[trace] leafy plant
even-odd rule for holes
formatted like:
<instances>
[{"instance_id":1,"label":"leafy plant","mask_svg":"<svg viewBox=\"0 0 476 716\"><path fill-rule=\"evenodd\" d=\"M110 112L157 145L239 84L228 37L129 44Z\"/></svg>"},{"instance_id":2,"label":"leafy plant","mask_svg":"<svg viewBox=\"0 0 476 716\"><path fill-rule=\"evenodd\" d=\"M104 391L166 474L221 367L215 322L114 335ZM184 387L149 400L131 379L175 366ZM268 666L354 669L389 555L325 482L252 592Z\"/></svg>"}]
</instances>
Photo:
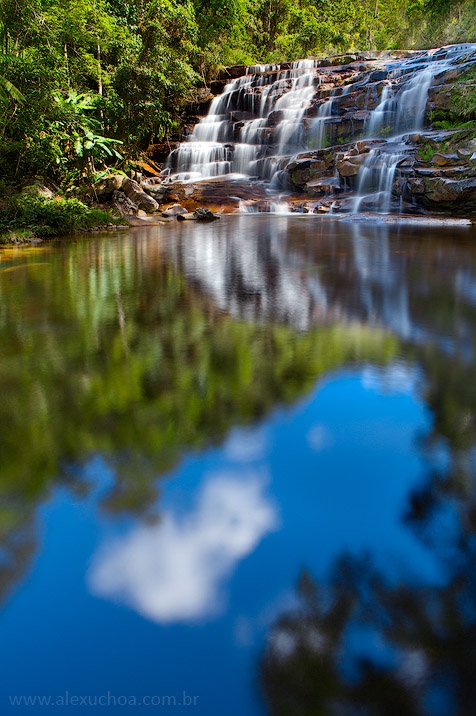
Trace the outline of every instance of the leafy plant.
<instances>
[{"instance_id":1,"label":"leafy plant","mask_svg":"<svg viewBox=\"0 0 476 716\"><path fill-rule=\"evenodd\" d=\"M93 175L96 171L94 162L98 160L102 162L112 159L122 159L122 155L117 150L114 145L123 144L120 140L106 137L98 133L102 124L90 113L96 109L95 99L91 94L79 93L71 89L66 96L56 92L54 99L58 106L60 118L52 124L52 129L57 132L58 145L60 150L56 158L57 164L64 164L73 169L74 173Z\"/></svg>"},{"instance_id":2,"label":"leafy plant","mask_svg":"<svg viewBox=\"0 0 476 716\"><path fill-rule=\"evenodd\" d=\"M72 233L79 230L86 230L104 226L111 223L117 224L117 220L109 212L89 207L75 199L64 199L60 198L48 199L42 197L20 194L13 197L5 202L0 221L0 234L7 238L12 230L27 230L38 237L49 237Z\"/></svg>"},{"instance_id":3,"label":"leafy plant","mask_svg":"<svg viewBox=\"0 0 476 716\"><path fill-rule=\"evenodd\" d=\"M16 102L23 103L25 102L25 98L23 94L8 80L3 76L0 75L0 101L7 101L10 97L16 101Z\"/></svg>"}]
</instances>

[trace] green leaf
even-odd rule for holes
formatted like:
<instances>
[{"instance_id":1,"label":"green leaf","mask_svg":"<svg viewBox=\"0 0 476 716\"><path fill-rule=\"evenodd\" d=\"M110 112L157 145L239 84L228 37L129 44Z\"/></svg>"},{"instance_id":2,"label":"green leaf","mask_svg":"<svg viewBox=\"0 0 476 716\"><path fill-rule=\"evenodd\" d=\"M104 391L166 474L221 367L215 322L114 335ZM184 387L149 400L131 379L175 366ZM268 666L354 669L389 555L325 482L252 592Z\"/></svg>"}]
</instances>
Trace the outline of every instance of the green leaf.
<instances>
[{"instance_id":1,"label":"green leaf","mask_svg":"<svg viewBox=\"0 0 476 716\"><path fill-rule=\"evenodd\" d=\"M0 75L0 99L8 99L9 96L21 104L23 104L26 100L23 94L8 80L4 77Z\"/></svg>"}]
</instances>

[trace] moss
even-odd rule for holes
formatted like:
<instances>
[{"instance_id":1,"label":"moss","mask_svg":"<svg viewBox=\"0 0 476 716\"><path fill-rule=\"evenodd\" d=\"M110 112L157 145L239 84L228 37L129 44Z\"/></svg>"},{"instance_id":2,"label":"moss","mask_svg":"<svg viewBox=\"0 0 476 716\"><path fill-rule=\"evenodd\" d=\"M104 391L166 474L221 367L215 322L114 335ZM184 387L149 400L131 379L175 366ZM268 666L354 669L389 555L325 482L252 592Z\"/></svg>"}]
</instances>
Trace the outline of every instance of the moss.
<instances>
[{"instance_id":1,"label":"moss","mask_svg":"<svg viewBox=\"0 0 476 716\"><path fill-rule=\"evenodd\" d=\"M436 150L429 144L425 144L419 148L418 152L418 156L420 160L427 162L431 161L434 155Z\"/></svg>"}]
</instances>

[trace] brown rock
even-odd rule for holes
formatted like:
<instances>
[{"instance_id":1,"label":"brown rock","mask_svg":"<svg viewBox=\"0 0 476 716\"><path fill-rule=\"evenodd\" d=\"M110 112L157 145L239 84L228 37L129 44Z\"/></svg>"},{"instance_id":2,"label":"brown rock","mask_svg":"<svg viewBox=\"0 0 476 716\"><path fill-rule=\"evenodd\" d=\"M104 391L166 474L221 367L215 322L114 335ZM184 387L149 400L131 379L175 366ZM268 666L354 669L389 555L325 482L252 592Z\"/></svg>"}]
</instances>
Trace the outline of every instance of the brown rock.
<instances>
[{"instance_id":1,"label":"brown rock","mask_svg":"<svg viewBox=\"0 0 476 716\"><path fill-rule=\"evenodd\" d=\"M407 185L410 190L412 194L425 194L425 181L421 178L414 178L407 181Z\"/></svg>"},{"instance_id":2,"label":"brown rock","mask_svg":"<svg viewBox=\"0 0 476 716\"><path fill-rule=\"evenodd\" d=\"M438 166L454 166L460 163L460 158L457 153L436 153L433 157L432 162Z\"/></svg>"},{"instance_id":3,"label":"brown rock","mask_svg":"<svg viewBox=\"0 0 476 716\"><path fill-rule=\"evenodd\" d=\"M472 178L460 180L447 179L442 177L436 177L432 178L425 178L425 195L431 202L449 202L476 201L476 178ZM472 206L472 212L474 213L476 207Z\"/></svg>"},{"instance_id":4,"label":"brown rock","mask_svg":"<svg viewBox=\"0 0 476 716\"><path fill-rule=\"evenodd\" d=\"M132 179L124 178L121 187L122 190L126 195L138 208L143 210L147 213L152 213L158 209L159 205L150 195L143 191L138 183Z\"/></svg>"},{"instance_id":5,"label":"brown rock","mask_svg":"<svg viewBox=\"0 0 476 716\"><path fill-rule=\"evenodd\" d=\"M266 194L263 184L244 179L240 180L228 180L221 178L212 178L206 181L190 184L179 182L174 182L168 185L165 200L169 202L181 204L188 212L192 212L199 207L206 207L215 212L223 210L229 213L237 210L240 200L247 200L265 198Z\"/></svg>"},{"instance_id":6,"label":"brown rock","mask_svg":"<svg viewBox=\"0 0 476 716\"><path fill-rule=\"evenodd\" d=\"M365 155L361 154L361 155L347 157L336 161L336 166L339 173L341 177L351 177L357 175L361 166L365 160Z\"/></svg>"},{"instance_id":7,"label":"brown rock","mask_svg":"<svg viewBox=\"0 0 476 716\"><path fill-rule=\"evenodd\" d=\"M318 196L332 194L342 190L339 178L332 176L334 177L325 177L306 183L306 191L309 196Z\"/></svg>"},{"instance_id":8,"label":"brown rock","mask_svg":"<svg viewBox=\"0 0 476 716\"><path fill-rule=\"evenodd\" d=\"M186 209L182 206L179 204L173 204L169 206L162 212L162 216L171 217L178 216L178 215L187 213L187 209Z\"/></svg>"}]
</instances>

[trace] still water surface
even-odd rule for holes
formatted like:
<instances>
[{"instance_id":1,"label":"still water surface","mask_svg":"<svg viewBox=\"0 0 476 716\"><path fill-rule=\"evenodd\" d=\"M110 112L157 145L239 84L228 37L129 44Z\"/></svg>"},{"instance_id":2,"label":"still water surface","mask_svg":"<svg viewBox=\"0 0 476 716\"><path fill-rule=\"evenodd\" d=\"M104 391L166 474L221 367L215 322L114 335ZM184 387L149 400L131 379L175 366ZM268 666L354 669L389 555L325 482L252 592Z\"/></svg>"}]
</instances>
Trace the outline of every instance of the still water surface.
<instances>
[{"instance_id":1,"label":"still water surface","mask_svg":"<svg viewBox=\"0 0 476 716\"><path fill-rule=\"evenodd\" d=\"M68 704L81 713L184 713L236 716L327 714L471 714L475 701L476 569L476 368L476 235L474 230L371 226L304 217L243 216L223 218L211 225L177 224L112 236L74 239L29 250L6 250L0 254L0 598L0 713L58 713Z\"/></svg>"}]
</instances>

